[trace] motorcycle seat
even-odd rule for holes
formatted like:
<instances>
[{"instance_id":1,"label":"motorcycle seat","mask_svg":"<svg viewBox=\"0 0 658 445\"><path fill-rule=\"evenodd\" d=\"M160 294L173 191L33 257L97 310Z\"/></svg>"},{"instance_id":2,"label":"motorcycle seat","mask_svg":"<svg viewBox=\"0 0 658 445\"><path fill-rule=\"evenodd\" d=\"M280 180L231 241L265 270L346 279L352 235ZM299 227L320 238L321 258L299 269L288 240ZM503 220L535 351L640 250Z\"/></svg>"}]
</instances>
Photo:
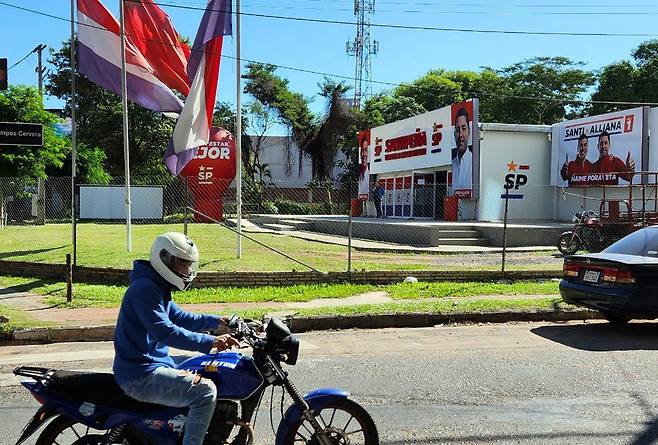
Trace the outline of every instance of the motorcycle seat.
<instances>
[{"instance_id":1,"label":"motorcycle seat","mask_svg":"<svg viewBox=\"0 0 658 445\"><path fill-rule=\"evenodd\" d=\"M113 374L107 373L96 373L61 370L55 370L51 373L47 387L49 391L55 392L72 400L90 403L110 408L143 414L159 411L167 408L165 406L137 401L125 394L116 381Z\"/></svg>"}]
</instances>

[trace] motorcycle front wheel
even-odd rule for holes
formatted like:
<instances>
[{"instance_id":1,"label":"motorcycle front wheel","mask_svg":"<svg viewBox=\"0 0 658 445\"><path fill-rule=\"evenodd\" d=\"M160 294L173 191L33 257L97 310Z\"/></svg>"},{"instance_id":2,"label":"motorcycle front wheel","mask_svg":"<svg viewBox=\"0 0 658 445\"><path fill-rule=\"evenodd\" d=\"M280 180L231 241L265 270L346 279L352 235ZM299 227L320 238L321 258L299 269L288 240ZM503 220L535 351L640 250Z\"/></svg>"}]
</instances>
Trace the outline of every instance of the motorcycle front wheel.
<instances>
[{"instance_id":1,"label":"motorcycle front wheel","mask_svg":"<svg viewBox=\"0 0 658 445\"><path fill-rule=\"evenodd\" d=\"M558 247L559 251L565 255L572 255L576 253L581 247L580 238L571 231L561 233L558 243Z\"/></svg>"},{"instance_id":2,"label":"motorcycle front wheel","mask_svg":"<svg viewBox=\"0 0 658 445\"><path fill-rule=\"evenodd\" d=\"M85 425L79 423L65 416L60 415L50 422L40 435L35 445L102 445L104 442L106 431L95 430Z\"/></svg>"},{"instance_id":3,"label":"motorcycle front wheel","mask_svg":"<svg viewBox=\"0 0 658 445\"><path fill-rule=\"evenodd\" d=\"M333 445L379 445L378 433L374 422L365 409L355 402L348 399L339 399L323 407L319 412L315 411L316 418L323 427L325 432L330 439ZM320 443L308 421L302 418L291 429L284 443L286 445L316 445Z\"/></svg>"}]
</instances>

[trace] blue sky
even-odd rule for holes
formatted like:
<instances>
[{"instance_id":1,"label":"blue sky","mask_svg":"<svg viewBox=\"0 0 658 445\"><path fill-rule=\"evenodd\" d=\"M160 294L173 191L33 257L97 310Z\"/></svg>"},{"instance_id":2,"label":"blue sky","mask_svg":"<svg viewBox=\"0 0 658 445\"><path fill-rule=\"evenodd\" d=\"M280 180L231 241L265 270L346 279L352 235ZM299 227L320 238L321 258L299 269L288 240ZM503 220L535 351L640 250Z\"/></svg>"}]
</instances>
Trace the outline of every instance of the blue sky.
<instances>
[{"instance_id":1,"label":"blue sky","mask_svg":"<svg viewBox=\"0 0 658 445\"><path fill-rule=\"evenodd\" d=\"M386 29L374 27L370 30L380 46L379 54L373 57L373 80L399 83L413 80L433 68L477 70L481 66L502 67L534 56L566 56L585 63L588 69L598 69L609 63L629 58L632 50L649 37L529 36ZM576 4L564 0L378 0L372 23L440 27L511 30L610 33L644 33L657 35L658 3L652 0L630 0L629 4L608 0L582 0ZM324 24L247 16L242 16L242 58L351 77L354 73L354 59L345 53L345 44L355 36L355 26ZM0 57L7 57L11 66L41 42L55 49L69 36L69 24L64 21L14 9L0 3ZM354 21L353 0L280 0L276 3L266 0L242 0L242 12L249 13L349 21ZM323 109L324 101L316 95L322 76L282 69L278 73L289 79L291 88L316 98L313 107L317 112ZM1 0L7 3L68 19L70 12L70 0ZM182 35L194 38L203 11L163 6ZM226 57L222 62L218 99L235 103L235 61ZM37 85L36 58L34 54L9 72L10 83ZM203 0L160 0L165 4L202 8L207 3ZM227 37L224 44L224 55L235 56L235 40ZM118 11L119 0L102 0L113 12ZM57 100L46 98L47 106L56 107L62 104ZM375 91L386 87L374 84Z\"/></svg>"}]
</instances>

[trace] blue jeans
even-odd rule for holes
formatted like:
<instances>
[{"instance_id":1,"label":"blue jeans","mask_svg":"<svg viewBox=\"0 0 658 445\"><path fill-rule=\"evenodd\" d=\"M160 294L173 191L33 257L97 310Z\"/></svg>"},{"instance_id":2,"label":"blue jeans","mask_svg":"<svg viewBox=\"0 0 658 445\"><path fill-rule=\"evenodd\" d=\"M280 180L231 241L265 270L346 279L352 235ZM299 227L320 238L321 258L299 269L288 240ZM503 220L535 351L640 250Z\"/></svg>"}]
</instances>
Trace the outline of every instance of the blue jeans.
<instances>
[{"instance_id":1,"label":"blue jeans","mask_svg":"<svg viewBox=\"0 0 658 445\"><path fill-rule=\"evenodd\" d=\"M202 445L213 413L217 396L217 389L214 383L208 379L203 378L196 382L199 376L179 370L165 367L159 367L152 374L125 382L118 382L120 386L127 395L137 400L152 403L173 407L190 407L185 424L183 445Z\"/></svg>"}]
</instances>

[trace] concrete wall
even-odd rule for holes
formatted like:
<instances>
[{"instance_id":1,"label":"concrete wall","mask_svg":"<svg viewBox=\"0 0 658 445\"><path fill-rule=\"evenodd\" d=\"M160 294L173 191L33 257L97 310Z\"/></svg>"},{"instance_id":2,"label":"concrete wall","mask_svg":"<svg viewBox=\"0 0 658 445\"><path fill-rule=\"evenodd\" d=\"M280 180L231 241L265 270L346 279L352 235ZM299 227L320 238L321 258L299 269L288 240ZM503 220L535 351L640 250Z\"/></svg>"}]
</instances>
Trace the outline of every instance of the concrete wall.
<instances>
[{"instance_id":1,"label":"concrete wall","mask_svg":"<svg viewBox=\"0 0 658 445\"><path fill-rule=\"evenodd\" d=\"M384 271L336 272L321 274L309 271L275 272L201 272L194 282L193 287L230 287L283 286L302 284L350 282L368 284L386 284L404 281L405 277L412 275L423 281L483 281L496 280L504 277L512 279L546 279L560 277L561 271L510 271L503 275L496 271L462 271L453 269L444 271ZM8 261L0 261L0 266L5 274L20 276L61 280L65 281L65 264L51 264L44 268L42 264ZM74 282L82 282L128 286L128 270L79 267L74 271Z\"/></svg>"},{"instance_id":2,"label":"concrete wall","mask_svg":"<svg viewBox=\"0 0 658 445\"><path fill-rule=\"evenodd\" d=\"M260 157L261 163L265 163L269 166L271 174L269 181L279 186L292 187L305 187L312 178L312 161L308 155L301 154L298 147L289 137L283 136L269 136L261 143L261 152ZM341 169L335 166L333 174L334 177L341 173ZM339 152L337 156L337 161L345 157ZM256 140L252 135L252 143L255 144ZM301 157L301 170L300 167L300 155Z\"/></svg>"},{"instance_id":3,"label":"concrete wall","mask_svg":"<svg viewBox=\"0 0 658 445\"><path fill-rule=\"evenodd\" d=\"M551 143L549 139L550 126L506 126L502 125L490 126L483 124L481 130L480 161L480 191L477 206L477 219L481 221L503 221L505 202L500 196L505 192L505 176L510 173L525 174L528 178L527 184L517 190L511 189L510 193L525 195L523 200L510 200L508 214L508 220L553 220L554 213L555 188L550 186ZM530 170L509 171L508 164L513 161L516 166L529 164ZM462 213L466 220L470 216L472 203L464 203Z\"/></svg>"}]
</instances>

